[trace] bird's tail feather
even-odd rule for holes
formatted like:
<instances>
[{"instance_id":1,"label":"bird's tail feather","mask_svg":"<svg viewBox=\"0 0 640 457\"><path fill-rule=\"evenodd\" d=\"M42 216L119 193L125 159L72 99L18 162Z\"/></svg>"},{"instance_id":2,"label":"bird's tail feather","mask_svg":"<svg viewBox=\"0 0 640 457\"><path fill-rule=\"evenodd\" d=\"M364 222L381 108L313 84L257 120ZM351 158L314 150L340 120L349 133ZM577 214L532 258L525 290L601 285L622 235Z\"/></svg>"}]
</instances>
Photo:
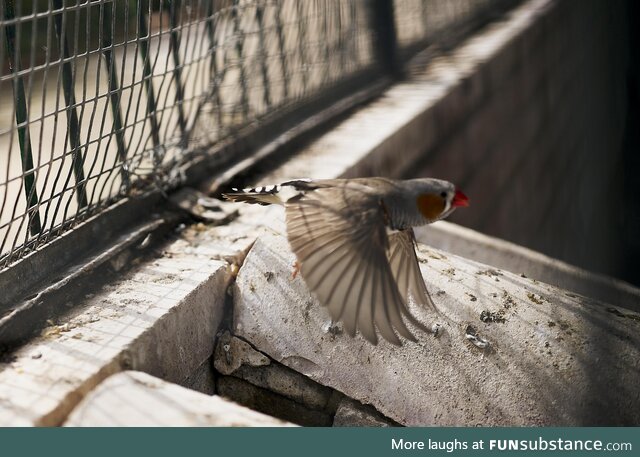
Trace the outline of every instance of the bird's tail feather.
<instances>
[{"instance_id":1,"label":"bird's tail feather","mask_svg":"<svg viewBox=\"0 0 640 457\"><path fill-rule=\"evenodd\" d=\"M223 193L222 196L227 200L235 202L243 202L251 204L257 204L265 206L272 204L283 204L282 200L278 194L282 186L262 186L264 187L259 187L244 189L232 189L232 192Z\"/></svg>"}]
</instances>

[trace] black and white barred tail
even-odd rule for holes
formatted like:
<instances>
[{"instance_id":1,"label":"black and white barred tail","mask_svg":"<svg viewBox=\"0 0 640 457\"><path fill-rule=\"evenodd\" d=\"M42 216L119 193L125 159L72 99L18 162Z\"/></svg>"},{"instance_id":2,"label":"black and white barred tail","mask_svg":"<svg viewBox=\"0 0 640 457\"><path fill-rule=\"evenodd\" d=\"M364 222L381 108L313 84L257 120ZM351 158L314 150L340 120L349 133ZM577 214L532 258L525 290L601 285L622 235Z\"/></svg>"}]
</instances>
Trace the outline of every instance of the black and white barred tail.
<instances>
[{"instance_id":1,"label":"black and white barred tail","mask_svg":"<svg viewBox=\"0 0 640 457\"><path fill-rule=\"evenodd\" d=\"M282 204L304 191L311 190L315 188L311 182L307 180L295 180L282 183L279 185L273 185L242 189L232 188L231 192L222 193L222 196L227 200L235 202L243 202L251 204L257 204L265 206L272 204Z\"/></svg>"}]
</instances>

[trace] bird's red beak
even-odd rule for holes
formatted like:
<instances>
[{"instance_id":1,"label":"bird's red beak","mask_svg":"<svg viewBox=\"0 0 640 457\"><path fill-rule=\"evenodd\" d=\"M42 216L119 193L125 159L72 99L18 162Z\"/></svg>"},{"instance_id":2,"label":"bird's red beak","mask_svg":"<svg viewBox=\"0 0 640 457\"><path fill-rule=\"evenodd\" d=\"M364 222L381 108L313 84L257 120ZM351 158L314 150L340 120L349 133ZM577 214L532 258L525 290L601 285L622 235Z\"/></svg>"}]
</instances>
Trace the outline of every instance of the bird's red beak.
<instances>
[{"instance_id":1,"label":"bird's red beak","mask_svg":"<svg viewBox=\"0 0 640 457\"><path fill-rule=\"evenodd\" d=\"M461 191L457 189L456 189L454 197L452 201L452 207L468 207L469 205L469 200L467 196Z\"/></svg>"}]
</instances>

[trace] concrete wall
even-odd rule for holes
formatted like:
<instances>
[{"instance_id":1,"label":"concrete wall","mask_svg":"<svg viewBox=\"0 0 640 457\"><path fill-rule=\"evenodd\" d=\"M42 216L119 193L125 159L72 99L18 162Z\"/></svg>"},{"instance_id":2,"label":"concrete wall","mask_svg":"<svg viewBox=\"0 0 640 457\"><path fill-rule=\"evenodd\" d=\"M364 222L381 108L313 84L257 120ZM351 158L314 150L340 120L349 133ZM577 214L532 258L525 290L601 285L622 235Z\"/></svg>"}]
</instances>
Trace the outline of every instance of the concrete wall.
<instances>
[{"instance_id":1,"label":"concrete wall","mask_svg":"<svg viewBox=\"0 0 640 457\"><path fill-rule=\"evenodd\" d=\"M467 77L448 109L438 111L438 138L424 152L420 165L412 168L407 176L439 176L455 182L471 197L471 207L454 215L450 220L491 235L503 238L591 270L624 277L622 269L622 179L622 144L625 125L627 92L625 83L627 60L625 2L557 0L528 28L483 64L483 68Z\"/></svg>"}]
</instances>

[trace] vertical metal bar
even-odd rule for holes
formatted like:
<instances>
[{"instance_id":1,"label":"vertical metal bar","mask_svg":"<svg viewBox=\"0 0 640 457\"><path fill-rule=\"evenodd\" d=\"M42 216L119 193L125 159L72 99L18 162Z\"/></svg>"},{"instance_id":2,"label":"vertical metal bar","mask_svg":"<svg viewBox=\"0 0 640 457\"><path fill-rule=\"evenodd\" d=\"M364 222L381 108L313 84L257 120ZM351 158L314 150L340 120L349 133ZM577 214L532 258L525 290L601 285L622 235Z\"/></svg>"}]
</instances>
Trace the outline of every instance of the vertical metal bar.
<instances>
[{"instance_id":1,"label":"vertical metal bar","mask_svg":"<svg viewBox=\"0 0 640 457\"><path fill-rule=\"evenodd\" d=\"M264 14L264 4L260 3L256 6L256 18L258 26L259 40L260 54L261 70L263 82L263 89L264 103L268 109L271 105L270 86L269 82L267 62L267 53L265 45L264 26L263 18Z\"/></svg>"},{"instance_id":2,"label":"vertical metal bar","mask_svg":"<svg viewBox=\"0 0 640 457\"><path fill-rule=\"evenodd\" d=\"M183 107L184 93L182 82L182 70L179 53L180 49L180 35L178 31L179 21L178 22L177 12L181 0L167 0L169 4L170 28L171 26L170 38L171 50L174 66L174 79L176 94L176 105L178 112L178 121L181 134L183 139L186 139L186 124Z\"/></svg>"},{"instance_id":3,"label":"vertical metal bar","mask_svg":"<svg viewBox=\"0 0 640 457\"><path fill-rule=\"evenodd\" d=\"M75 106L76 102L74 92L74 77L69 59L70 55L63 23L63 11L54 15L54 23L59 42L59 48L63 62L62 66L63 90L65 99L68 124L68 135L72 150L72 166L77 185L76 190L76 196L80 209L87 206L86 184L83 167L84 161L82 150L80 146L80 127ZM53 0L55 10L62 10L63 6L63 0Z\"/></svg>"},{"instance_id":4,"label":"vertical metal bar","mask_svg":"<svg viewBox=\"0 0 640 457\"><path fill-rule=\"evenodd\" d=\"M421 11L423 29L422 32L422 37L423 39L427 37L429 31L427 30L428 20L428 10L427 1L429 0L422 0Z\"/></svg>"},{"instance_id":5,"label":"vertical metal bar","mask_svg":"<svg viewBox=\"0 0 640 457\"><path fill-rule=\"evenodd\" d=\"M46 107L46 103L48 92L47 82L51 80L49 71L52 67L48 65L51 61L53 48L55 39L52 32L54 28L52 15L48 15L46 19L46 39L44 43L45 49L45 53L44 60L47 64L43 69L40 102L40 111L43 115L47 112ZM35 241L36 245L47 240L50 236L50 231L48 232L47 227L51 228L53 224L49 224L49 218L55 220L55 209L51 211L51 206L53 202L53 198L47 198L42 195L40 197L40 205L43 208L42 229ZM51 154L48 161L43 157L39 157L37 167L40 168L40 164L44 161L46 162L39 177L42 189L53 189L57 188L57 178L59 175L53 170L51 164L57 154ZM40 122L37 139L38 144L43 145L44 139L45 131L54 131L49 144L56 145L56 131L58 107L58 78L56 78L55 92L56 102L53 119L53 126L46 126L47 122ZM36 33L32 33L32 38L31 43L32 49L32 53L30 61L30 66L35 65L34 45L36 47ZM52 183L48 182L52 173L56 175ZM33 4L32 14L37 10L37 6ZM30 97L33 93L33 90L31 90ZM31 80L33 73L30 73ZM36 30L40 29L36 26ZM59 69L55 72L59 73Z\"/></svg>"},{"instance_id":6,"label":"vertical metal bar","mask_svg":"<svg viewBox=\"0 0 640 457\"><path fill-rule=\"evenodd\" d=\"M349 1L349 29L350 33L349 40L349 48L350 50L349 61L353 66L354 69L357 64L357 39L358 33L356 19L356 5L354 0Z\"/></svg>"},{"instance_id":7,"label":"vertical metal bar","mask_svg":"<svg viewBox=\"0 0 640 457\"><path fill-rule=\"evenodd\" d=\"M28 123L28 113L27 109L24 82L18 74L20 70L20 50L15 48L16 27L13 23L5 24L6 42L9 70L14 76L12 80L15 105L15 113L21 157L24 184L27 207L29 231L34 236L41 232L42 227L38 211L38 196L35 184L35 175ZM10 22L15 18L14 0L6 0L5 7L5 19Z\"/></svg>"},{"instance_id":8,"label":"vertical metal bar","mask_svg":"<svg viewBox=\"0 0 640 457\"><path fill-rule=\"evenodd\" d=\"M113 127L112 131L116 138L116 142L118 151L118 155L123 165L121 171L122 186L128 190L130 186L130 175L127 166L127 157L122 118L120 110L120 105L121 89L119 85L116 64L113 57L113 26L112 9L105 4L101 4L100 8L102 16L102 30L100 30L102 53L105 59L107 69L109 73L108 79L109 95L110 104L113 118Z\"/></svg>"},{"instance_id":9,"label":"vertical metal bar","mask_svg":"<svg viewBox=\"0 0 640 457\"><path fill-rule=\"evenodd\" d=\"M277 30L279 51L281 67L283 78L283 93L285 101L287 100L289 92L289 74L284 35L282 19L282 1L276 1L276 14Z\"/></svg>"},{"instance_id":10,"label":"vertical metal bar","mask_svg":"<svg viewBox=\"0 0 640 457\"><path fill-rule=\"evenodd\" d=\"M213 81L212 94L216 104L216 112L218 120L218 127L221 132L223 128L222 109L219 88L220 82L218 79L220 75L217 64L216 55L217 57L217 41L215 37L214 15L215 13L214 0L209 0L207 3L207 18L206 27L211 47L210 74L210 79Z\"/></svg>"},{"instance_id":11,"label":"vertical metal bar","mask_svg":"<svg viewBox=\"0 0 640 457\"><path fill-rule=\"evenodd\" d=\"M336 6L336 28L337 38L336 42L337 46L337 51L339 54L339 59L340 69L337 77L342 77L344 73L344 69L346 65L346 58L343 33L343 21L342 12L343 2L335 2Z\"/></svg>"},{"instance_id":12,"label":"vertical metal bar","mask_svg":"<svg viewBox=\"0 0 640 457\"><path fill-rule=\"evenodd\" d=\"M157 111L155 95L152 78L152 72L149 51L149 44L150 38L145 12L149 10L148 4L148 0L139 0L138 5L138 10L139 34L138 38L139 42L140 54L143 61L143 79L147 92L147 116L151 125L151 132L154 149L159 150L160 146L159 126L157 120ZM158 158L154 156L154 162Z\"/></svg>"},{"instance_id":13,"label":"vertical metal bar","mask_svg":"<svg viewBox=\"0 0 640 457\"><path fill-rule=\"evenodd\" d=\"M324 50L324 54L323 56L325 65L324 76L324 81L325 83L329 81L331 76L331 67L330 63L331 57L331 40L329 34L328 18L330 9L328 3L332 0L323 0L322 23Z\"/></svg>"},{"instance_id":14,"label":"vertical metal bar","mask_svg":"<svg viewBox=\"0 0 640 457\"><path fill-rule=\"evenodd\" d=\"M241 102L243 117L243 121L248 119L249 112L248 91L247 82L245 69L243 63L243 54L244 37L241 33L240 26L240 22L238 10L240 5L239 0L233 0L232 13L234 37L236 45L236 51L238 56L240 77L241 91Z\"/></svg>"},{"instance_id":15,"label":"vertical metal bar","mask_svg":"<svg viewBox=\"0 0 640 457\"><path fill-rule=\"evenodd\" d=\"M396 78L400 77L402 73L402 69L399 63L397 55L397 35L396 35L393 0L370 0L369 4L370 22L370 26L373 33L373 47L378 65L382 72Z\"/></svg>"},{"instance_id":16,"label":"vertical metal bar","mask_svg":"<svg viewBox=\"0 0 640 457\"><path fill-rule=\"evenodd\" d=\"M306 92L309 77L308 72L308 64L305 47L307 45L306 30L306 20L304 20L303 9L303 0L297 0L296 5L298 32L299 32L298 41L298 46L301 64L303 91Z\"/></svg>"}]
</instances>

